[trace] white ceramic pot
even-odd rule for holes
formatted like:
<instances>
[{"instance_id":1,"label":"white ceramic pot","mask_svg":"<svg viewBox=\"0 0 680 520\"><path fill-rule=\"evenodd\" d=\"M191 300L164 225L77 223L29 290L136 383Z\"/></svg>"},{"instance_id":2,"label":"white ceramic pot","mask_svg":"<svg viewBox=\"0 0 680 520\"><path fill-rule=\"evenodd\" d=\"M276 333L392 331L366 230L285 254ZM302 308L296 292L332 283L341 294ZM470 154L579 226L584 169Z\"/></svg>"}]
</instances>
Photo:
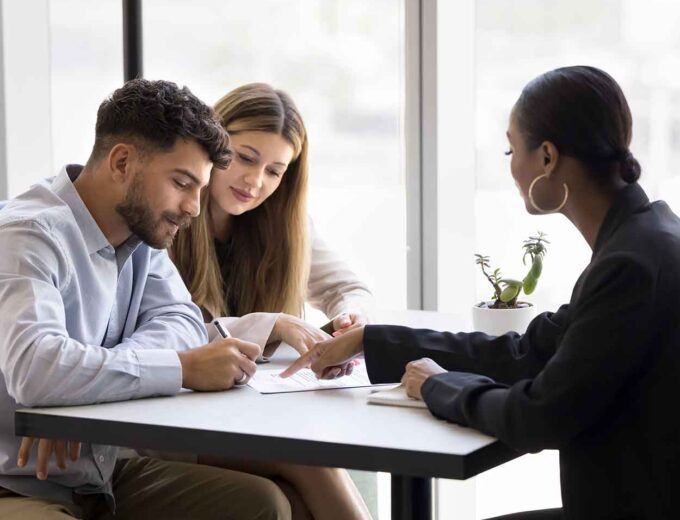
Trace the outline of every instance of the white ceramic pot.
<instances>
[{"instance_id":1,"label":"white ceramic pot","mask_svg":"<svg viewBox=\"0 0 680 520\"><path fill-rule=\"evenodd\" d=\"M523 334L535 314L535 307L531 304L525 304L528 306L511 309L494 309L486 307L486 304L490 304L493 302L483 302L472 307L473 325L475 331L479 331L491 335L501 335L509 331L513 331Z\"/></svg>"}]
</instances>

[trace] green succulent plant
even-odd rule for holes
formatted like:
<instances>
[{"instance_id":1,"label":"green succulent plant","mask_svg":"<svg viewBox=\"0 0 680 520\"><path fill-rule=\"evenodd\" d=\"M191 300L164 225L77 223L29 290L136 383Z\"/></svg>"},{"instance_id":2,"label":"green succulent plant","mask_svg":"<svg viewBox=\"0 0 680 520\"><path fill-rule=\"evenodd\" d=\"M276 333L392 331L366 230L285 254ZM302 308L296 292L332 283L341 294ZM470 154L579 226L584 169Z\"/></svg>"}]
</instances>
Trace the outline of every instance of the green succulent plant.
<instances>
[{"instance_id":1,"label":"green succulent plant","mask_svg":"<svg viewBox=\"0 0 680 520\"><path fill-rule=\"evenodd\" d=\"M491 270L490 257L476 254L476 264L480 266L483 274L493 287L494 291L492 298L494 304L489 308L516 308L518 297L523 290L526 296L534 292L543 267L543 259L547 251L546 244L550 243L543 232L538 231L537 236L531 236L524 242L522 247L524 251L523 264L527 266L527 256L530 261L530 269L522 280L503 278L499 268Z\"/></svg>"}]
</instances>

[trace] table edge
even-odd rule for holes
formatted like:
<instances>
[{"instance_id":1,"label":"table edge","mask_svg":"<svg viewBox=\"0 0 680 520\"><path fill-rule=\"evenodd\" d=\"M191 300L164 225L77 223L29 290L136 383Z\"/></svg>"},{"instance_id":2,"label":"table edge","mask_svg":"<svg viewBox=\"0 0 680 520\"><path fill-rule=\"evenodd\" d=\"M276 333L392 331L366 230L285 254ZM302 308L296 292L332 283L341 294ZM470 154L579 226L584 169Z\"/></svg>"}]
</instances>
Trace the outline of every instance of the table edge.
<instances>
[{"instance_id":1,"label":"table edge","mask_svg":"<svg viewBox=\"0 0 680 520\"><path fill-rule=\"evenodd\" d=\"M420 477L431 477L464 480L522 455L499 441L493 442L467 455L448 454L436 452L425 452L403 449L355 445L264 435L215 431L172 426L153 425L100 419L51 415L43 410L39 413L33 413L29 410L16 410L15 415L15 433L19 436L66 438L90 443L152 449L157 451L180 452L195 452L186 446L202 446L201 453L235 458L348 468Z\"/></svg>"}]
</instances>

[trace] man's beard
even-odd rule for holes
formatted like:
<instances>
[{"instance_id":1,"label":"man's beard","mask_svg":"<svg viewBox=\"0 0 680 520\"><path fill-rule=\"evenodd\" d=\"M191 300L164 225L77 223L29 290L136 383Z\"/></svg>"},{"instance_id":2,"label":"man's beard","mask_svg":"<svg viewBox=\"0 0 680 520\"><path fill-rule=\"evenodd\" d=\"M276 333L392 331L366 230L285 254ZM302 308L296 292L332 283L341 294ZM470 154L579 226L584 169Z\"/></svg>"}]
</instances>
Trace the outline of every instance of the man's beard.
<instances>
[{"instance_id":1,"label":"man's beard","mask_svg":"<svg viewBox=\"0 0 680 520\"><path fill-rule=\"evenodd\" d=\"M136 172L124 200L116 206L116 211L122 216L131 232L135 234L139 239L151 247L158 249L165 249L172 245L175 235L169 232L164 232L162 227L168 224L167 220L171 220L181 229L187 227L190 223L190 217L166 211L162 213L160 217L156 218L146 199L144 189L143 172Z\"/></svg>"}]
</instances>

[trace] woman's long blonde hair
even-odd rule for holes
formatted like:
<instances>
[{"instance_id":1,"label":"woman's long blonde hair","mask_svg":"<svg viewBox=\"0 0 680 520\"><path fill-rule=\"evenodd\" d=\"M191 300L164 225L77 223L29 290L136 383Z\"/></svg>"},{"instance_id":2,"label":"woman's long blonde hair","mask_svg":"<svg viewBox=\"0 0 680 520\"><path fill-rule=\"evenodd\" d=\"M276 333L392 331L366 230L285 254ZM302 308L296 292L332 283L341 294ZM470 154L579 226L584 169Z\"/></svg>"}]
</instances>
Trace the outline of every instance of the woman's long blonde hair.
<instances>
[{"instance_id":1,"label":"woman's long blonde hair","mask_svg":"<svg viewBox=\"0 0 680 520\"><path fill-rule=\"evenodd\" d=\"M200 216L195 219L189 227L179 232L171 248L171 255L196 304L202 309L207 318L225 315L240 316L253 312L284 312L301 317L306 294L309 271L309 237L306 202L308 178L308 143L306 131L300 115L292 100L286 93L260 82L242 86L228 93L216 103L215 108L225 129L231 134L250 131L271 132L281 136L294 147L294 155L277 190L258 207L239 216L232 216L230 247L226 258L217 258L211 220L209 187L202 195Z\"/></svg>"}]
</instances>

